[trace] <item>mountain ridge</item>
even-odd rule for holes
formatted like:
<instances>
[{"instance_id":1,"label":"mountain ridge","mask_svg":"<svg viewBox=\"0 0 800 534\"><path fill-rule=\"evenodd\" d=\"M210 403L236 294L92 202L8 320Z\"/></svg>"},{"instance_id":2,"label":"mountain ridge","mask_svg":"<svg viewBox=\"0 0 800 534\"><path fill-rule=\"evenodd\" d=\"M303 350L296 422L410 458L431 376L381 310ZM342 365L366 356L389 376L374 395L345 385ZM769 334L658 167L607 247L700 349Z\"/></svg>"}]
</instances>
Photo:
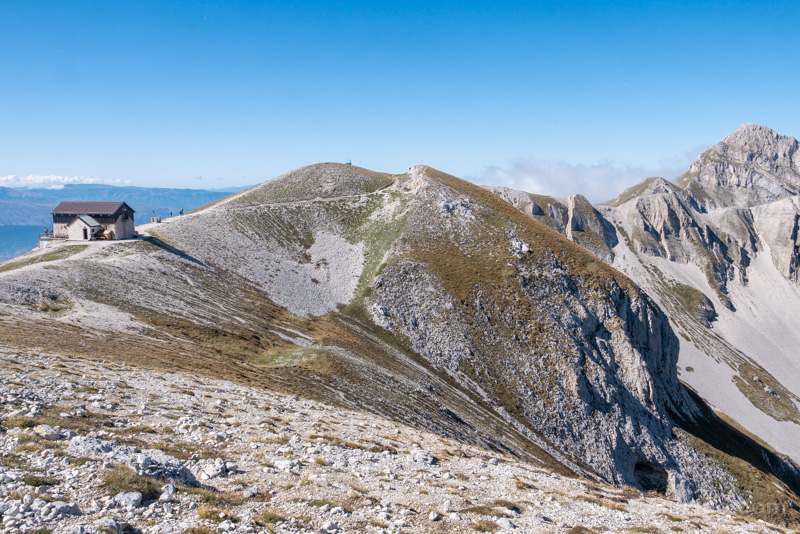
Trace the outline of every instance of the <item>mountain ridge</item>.
<instances>
[{"instance_id":1,"label":"mountain ridge","mask_svg":"<svg viewBox=\"0 0 800 534\"><path fill-rule=\"evenodd\" d=\"M389 175L347 165L319 164L298 169L178 219L139 228L149 237L130 243L97 243L61 259L0 266L0 343L34 348L45 341L64 353L114 354L124 362L199 370L380 415L471 444L502 451L561 472L656 491L678 499L699 499L712 506L742 511L767 502L793 502L800 490L800 470L789 460L773 453L721 422L679 383L677 362L680 340L663 311L631 278L572 241L603 245L614 262L625 256L624 236L613 244L605 207L594 208L582 197L569 198L562 214L556 203L529 196L531 213L521 211L489 191L426 166L414 166L407 174ZM747 454L709 445L699 428L720 428L746 445ZM541 212L542 222L533 216L533 203ZM783 519L797 521L790 510Z\"/></svg>"}]
</instances>

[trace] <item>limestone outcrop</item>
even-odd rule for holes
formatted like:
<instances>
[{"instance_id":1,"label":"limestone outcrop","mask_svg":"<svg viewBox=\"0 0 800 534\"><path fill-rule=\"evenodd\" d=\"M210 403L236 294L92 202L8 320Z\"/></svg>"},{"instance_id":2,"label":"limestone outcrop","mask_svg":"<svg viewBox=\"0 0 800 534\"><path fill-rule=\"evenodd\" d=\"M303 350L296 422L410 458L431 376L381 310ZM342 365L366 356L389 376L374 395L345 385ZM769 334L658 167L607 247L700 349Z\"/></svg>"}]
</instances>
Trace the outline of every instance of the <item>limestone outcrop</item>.
<instances>
[{"instance_id":1,"label":"limestone outcrop","mask_svg":"<svg viewBox=\"0 0 800 534\"><path fill-rule=\"evenodd\" d=\"M653 176L634 186L607 204L594 206L594 213L614 228L615 238L596 231L611 251L612 265L630 276L665 309L682 340L683 367L691 370L681 377L748 428L756 428L782 451L800 460L800 410L800 381L793 378L800 367L796 354L798 324L794 312L800 305L799 268L800 264L800 158L797 140L758 125L745 124L698 157L677 184ZM526 193L496 190L497 195L536 219L535 209L530 209ZM572 236L565 224L549 226L596 254L599 246L588 246ZM769 377L766 382L752 382L753 374Z\"/></svg>"},{"instance_id":2,"label":"limestone outcrop","mask_svg":"<svg viewBox=\"0 0 800 534\"><path fill-rule=\"evenodd\" d=\"M617 243L616 230L591 204L582 194L574 195L564 199L527 193L503 187L486 186L486 188L510 203L516 208L557 231L588 250L609 264L614 258L613 248Z\"/></svg>"},{"instance_id":3,"label":"limestone outcrop","mask_svg":"<svg viewBox=\"0 0 800 534\"><path fill-rule=\"evenodd\" d=\"M463 184L436 179L436 171L421 166L413 170L425 184L410 202L411 218L398 248L374 283L368 303L374 322L409 339L415 351L459 380L465 387L477 391L573 458L582 460L606 479L635 486L666 484L670 472L689 481L705 499L721 499L708 493L711 472L725 480L725 475L674 435L674 423L669 413L680 413L691 420L697 410L677 379L678 341L660 309L632 283L544 228L528 225L512 214L494 229L489 221L499 206L478 201L475 191ZM459 218L437 207L441 204L469 206ZM503 244L487 251L469 244L496 240ZM567 202L568 210L581 203L572 199ZM501 276L489 274L494 269L507 271ZM472 260L486 265L472 267ZM463 271L454 266L471 266Z\"/></svg>"},{"instance_id":4,"label":"limestone outcrop","mask_svg":"<svg viewBox=\"0 0 800 534\"><path fill-rule=\"evenodd\" d=\"M698 205L707 210L731 207L746 208L770 202L800 193L800 153L797 139L783 136L766 127L754 124L744 124L700 156L682 178L680 184L696 198Z\"/></svg>"}]
</instances>

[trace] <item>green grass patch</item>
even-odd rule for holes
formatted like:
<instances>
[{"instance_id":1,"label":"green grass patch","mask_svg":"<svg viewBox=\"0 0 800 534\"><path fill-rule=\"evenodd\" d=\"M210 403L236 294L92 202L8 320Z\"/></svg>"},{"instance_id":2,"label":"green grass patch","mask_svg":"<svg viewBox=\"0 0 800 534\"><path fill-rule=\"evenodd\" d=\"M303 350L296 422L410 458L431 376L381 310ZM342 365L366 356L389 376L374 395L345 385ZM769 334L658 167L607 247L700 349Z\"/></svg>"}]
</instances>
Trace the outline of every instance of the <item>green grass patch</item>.
<instances>
[{"instance_id":1,"label":"green grass patch","mask_svg":"<svg viewBox=\"0 0 800 534\"><path fill-rule=\"evenodd\" d=\"M472 524L473 531L482 532L488 532L493 533L498 531L500 527L496 522L489 520L479 520Z\"/></svg>"},{"instance_id":2,"label":"green grass patch","mask_svg":"<svg viewBox=\"0 0 800 534\"><path fill-rule=\"evenodd\" d=\"M227 511L208 506L201 506L198 512L199 518L219 522L229 520L235 523L240 521L239 517Z\"/></svg>"},{"instance_id":3,"label":"green grass patch","mask_svg":"<svg viewBox=\"0 0 800 534\"><path fill-rule=\"evenodd\" d=\"M763 368L757 368L747 363L742 363L737 367L738 374L733 377L734 383L744 396L758 409L778 421L790 421L800 424L800 414L794 402L800 400L789 391L776 379ZM769 393L765 388L768 388L775 393ZM758 377L758 381L753 380L753 377Z\"/></svg>"},{"instance_id":4,"label":"green grass patch","mask_svg":"<svg viewBox=\"0 0 800 534\"><path fill-rule=\"evenodd\" d=\"M110 491L115 494L125 492L137 492L141 493L144 500L151 500L157 498L160 494L160 486L159 482L152 478L139 475L129 467L125 466L118 466L105 475L105 484Z\"/></svg>"},{"instance_id":5,"label":"green grass patch","mask_svg":"<svg viewBox=\"0 0 800 534\"><path fill-rule=\"evenodd\" d=\"M461 511L464 512L474 513L476 514L490 516L496 515L496 511L493 506L489 505L478 505L469 507Z\"/></svg>"},{"instance_id":6,"label":"green grass patch","mask_svg":"<svg viewBox=\"0 0 800 534\"><path fill-rule=\"evenodd\" d=\"M677 297L680 304L686 311L694 315L700 307L704 306L706 302L706 298L704 294L696 288L680 283L675 283L671 288L672 293Z\"/></svg>"},{"instance_id":7,"label":"green grass patch","mask_svg":"<svg viewBox=\"0 0 800 534\"><path fill-rule=\"evenodd\" d=\"M648 187L658 179L657 177L649 177L641 182L625 190L618 197L606 203L611 206L617 207L642 195L646 191Z\"/></svg>"},{"instance_id":8,"label":"green grass patch","mask_svg":"<svg viewBox=\"0 0 800 534\"><path fill-rule=\"evenodd\" d=\"M28 462L25 458L13 455L9 455L0 457L0 464L4 467L20 469L26 468L28 466Z\"/></svg>"},{"instance_id":9,"label":"green grass patch","mask_svg":"<svg viewBox=\"0 0 800 534\"><path fill-rule=\"evenodd\" d=\"M273 368L286 367L292 367L307 360L314 359L317 355L318 348L312 345L301 349L286 350L286 347L279 347L271 348L263 352L259 355L254 363L255 365Z\"/></svg>"},{"instance_id":10,"label":"green grass patch","mask_svg":"<svg viewBox=\"0 0 800 534\"><path fill-rule=\"evenodd\" d=\"M261 527L267 527L276 523L285 521L285 518L271 511L265 511L252 518L255 524Z\"/></svg>"},{"instance_id":11,"label":"green grass patch","mask_svg":"<svg viewBox=\"0 0 800 534\"><path fill-rule=\"evenodd\" d=\"M32 428L40 424L37 419L26 417L19 416L7 418L3 422L3 427L7 429L17 428L24 429Z\"/></svg>"},{"instance_id":12,"label":"green grass patch","mask_svg":"<svg viewBox=\"0 0 800 534\"><path fill-rule=\"evenodd\" d=\"M61 481L57 478L32 475L28 474L23 476L23 482L28 486L38 487L56 485Z\"/></svg>"}]
</instances>

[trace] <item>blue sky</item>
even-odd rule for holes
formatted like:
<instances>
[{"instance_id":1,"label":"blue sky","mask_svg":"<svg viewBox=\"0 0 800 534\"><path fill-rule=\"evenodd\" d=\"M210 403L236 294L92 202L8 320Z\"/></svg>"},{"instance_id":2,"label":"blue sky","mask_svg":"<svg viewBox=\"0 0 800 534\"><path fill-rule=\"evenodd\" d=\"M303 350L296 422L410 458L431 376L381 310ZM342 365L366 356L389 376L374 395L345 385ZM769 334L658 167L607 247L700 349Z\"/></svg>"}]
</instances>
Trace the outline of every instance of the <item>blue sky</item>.
<instances>
[{"instance_id":1,"label":"blue sky","mask_svg":"<svg viewBox=\"0 0 800 534\"><path fill-rule=\"evenodd\" d=\"M783 134L800 136L800 107L797 103L798 2L713 2L709 3L639 2L296 2L0 1L0 176L55 175L128 182L135 185L213 188L256 183L309 163L352 160L355 165L399 173L420 162L477 182L494 182L552 194L587 193L594 201L609 198L631 183L653 174L678 175L703 150L746 121L764 124Z\"/></svg>"}]
</instances>

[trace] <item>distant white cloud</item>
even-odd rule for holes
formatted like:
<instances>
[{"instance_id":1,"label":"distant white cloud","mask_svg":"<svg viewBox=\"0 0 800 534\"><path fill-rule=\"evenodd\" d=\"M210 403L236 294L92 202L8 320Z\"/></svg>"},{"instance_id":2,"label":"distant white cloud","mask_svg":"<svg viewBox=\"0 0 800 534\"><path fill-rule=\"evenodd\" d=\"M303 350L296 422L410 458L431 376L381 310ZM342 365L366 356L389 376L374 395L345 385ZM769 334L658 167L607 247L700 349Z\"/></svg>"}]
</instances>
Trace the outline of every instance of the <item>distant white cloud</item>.
<instances>
[{"instance_id":1,"label":"distant white cloud","mask_svg":"<svg viewBox=\"0 0 800 534\"><path fill-rule=\"evenodd\" d=\"M90 177L49 175L45 176L39 175L18 176L14 175L0 176L0 187L17 187L58 189L69 184L94 184L117 185L125 185L131 183L127 180L122 180L118 179L114 180Z\"/></svg>"},{"instance_id":2,"label":"distant white cloud","mask_svg":"<svg viewBox=\"0 0 800 534\"><path fill-rule=\"evenodd\" d=\"M541 160L521 160L515 161L504 167L494 166L488 167L479 175L470 180L482 185L503 186L531 193L562 197L578 194L582 194L594 203L611 200L627 188L651 176L658 176L671 180L683 174L701 151L692 151L672 160L667 160L652 168L607 162L589 165Z\"/></svg>"}]
</instances>

